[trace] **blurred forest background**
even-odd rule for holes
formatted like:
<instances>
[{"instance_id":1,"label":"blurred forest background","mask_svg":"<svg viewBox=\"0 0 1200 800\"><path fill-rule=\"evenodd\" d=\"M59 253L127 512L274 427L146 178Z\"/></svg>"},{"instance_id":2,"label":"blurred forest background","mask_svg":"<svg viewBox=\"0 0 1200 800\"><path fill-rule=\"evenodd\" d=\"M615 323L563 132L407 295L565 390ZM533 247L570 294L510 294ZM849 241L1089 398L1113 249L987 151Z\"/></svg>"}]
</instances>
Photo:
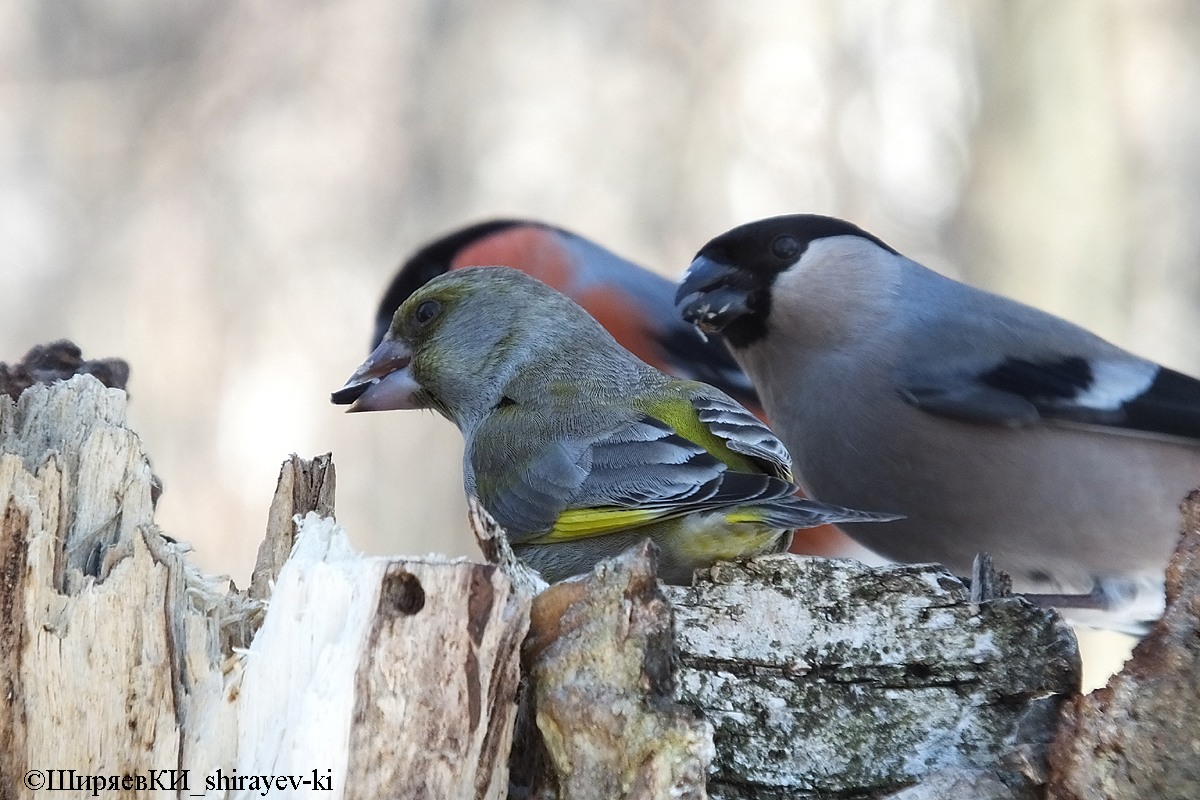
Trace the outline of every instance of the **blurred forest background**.
<instances>
[{"instance_id":1,"label":"blurred forest background","mask_svg":"<svg viewBox=\"0 0 1200 800\"><path fill-rule=\"evenodd\" d=\"M472 554L461 491L459 434L433 413L346 415L327 401L366 354L375 303L397 264L418 245L458 225L500 215L535 217L568 227L674 279L704 241L736 224L773 214L808 211L846 216L928 266L1065 316L1124 346L1184 371L1200 374L1200 4L1159 0L899 0L560 0L242 0L7 0L0 4L0 360L15 361L33 344L69 336L91 357L122 356L132 364L130 416L166 486L158 518L167 533L195 544L200 564L247 582L282 458L332 450L338 473L338 515L358 546L371 552Z\"/></svg>"}]
</instances>

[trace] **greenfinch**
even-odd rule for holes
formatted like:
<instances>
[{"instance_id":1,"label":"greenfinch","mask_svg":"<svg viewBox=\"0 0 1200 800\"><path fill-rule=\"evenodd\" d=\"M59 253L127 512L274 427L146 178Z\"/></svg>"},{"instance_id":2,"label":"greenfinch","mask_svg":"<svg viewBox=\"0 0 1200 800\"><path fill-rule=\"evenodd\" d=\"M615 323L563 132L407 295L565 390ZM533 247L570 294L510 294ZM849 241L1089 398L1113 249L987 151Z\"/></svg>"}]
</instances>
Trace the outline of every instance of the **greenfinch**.
<instances>
[{"instance_id":1,"label":"greenfinch","mask_svg":"<svg viewBox=\"0 0 1200 800\"><path fill-rule=\"evenodd\" d=\"M772 432L728 395L706 384L673 378L634 357L575 302L524 273L501 267L476 267L450 271L419 288L398 308L382 341L332 400L355 411L434 408L458 427L465 438L464 484L505 530L516 554L551 582L589 571L597 562L649 537L660 547L659 576L669 583L688 583L694 570L715 562L785 550L792 530L828 523L886 521L893 515L855 511L798 497L791 479L789 454Z\"/></svg>"}]
</instances>

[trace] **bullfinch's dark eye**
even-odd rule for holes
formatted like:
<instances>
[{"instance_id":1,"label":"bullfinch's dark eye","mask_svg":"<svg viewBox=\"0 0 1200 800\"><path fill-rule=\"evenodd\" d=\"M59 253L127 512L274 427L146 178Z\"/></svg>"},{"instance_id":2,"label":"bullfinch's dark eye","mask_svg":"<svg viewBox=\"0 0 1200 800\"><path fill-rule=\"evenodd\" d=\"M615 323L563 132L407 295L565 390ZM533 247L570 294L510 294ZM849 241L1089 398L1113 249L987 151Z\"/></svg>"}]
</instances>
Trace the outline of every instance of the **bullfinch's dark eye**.
<instances>
[{"instance_id":1,"label":"bullfinch's dark eye","mask_svg":"<svg viewBox=\"0 0 1200 800\"><path fill-rule=\"evenodd\" d=\"M775 238L771 245L771 252L777 257L783 259L789 259L795 257L800 249L799 242L794 237L784 234Z\"/></svg>"},{"instance_id":2,"label":"bullfinch's dark eye","mask_svg":"<svg viewBox=\"0 0 1200 800\"><path fill-rule=\"evenodd\" d=\"M426 325L436 317L441 311L441 304L437 301L432 299L423 301L417 306L414 316L416 322L420 325Z\"/></svg>"}]
</instances>

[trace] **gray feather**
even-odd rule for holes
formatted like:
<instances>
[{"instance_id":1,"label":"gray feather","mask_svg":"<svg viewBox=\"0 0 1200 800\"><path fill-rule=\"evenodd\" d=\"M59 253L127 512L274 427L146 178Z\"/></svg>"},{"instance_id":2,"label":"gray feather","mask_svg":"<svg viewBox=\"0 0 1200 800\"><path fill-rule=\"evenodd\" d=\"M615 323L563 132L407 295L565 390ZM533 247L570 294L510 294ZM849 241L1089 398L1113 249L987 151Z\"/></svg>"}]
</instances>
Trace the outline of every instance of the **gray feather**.
<instances>
[{"instance_id":1,"label":"gray feather","mask_svg":"<svg viewBox=\"0 0 1200 800\"><path fill-rule=\"evenodd\" d=\"M975 383L948 379L940 385L930 382L919 385L901 385L898 392L905 401L925 412L966 422L1014 425L1032 424L1041 420L1041 414L1035 405L1022 397Z\"/></svg>"},{"instance_id":2,"label":"gray feather","mask_svg":"<svg viewBox=\"0 0 1200 800\"><path fill-rule=\"evenodd\" d=\"M781 441L756 417L731 399L715 394L710 390L702 394L698 393L690 398L701 422L705 423L713 433L725 441L728 447L733 451L767 463L771 473L789 473L791 466L791 457Z\"/></svg>"}]
</instances>

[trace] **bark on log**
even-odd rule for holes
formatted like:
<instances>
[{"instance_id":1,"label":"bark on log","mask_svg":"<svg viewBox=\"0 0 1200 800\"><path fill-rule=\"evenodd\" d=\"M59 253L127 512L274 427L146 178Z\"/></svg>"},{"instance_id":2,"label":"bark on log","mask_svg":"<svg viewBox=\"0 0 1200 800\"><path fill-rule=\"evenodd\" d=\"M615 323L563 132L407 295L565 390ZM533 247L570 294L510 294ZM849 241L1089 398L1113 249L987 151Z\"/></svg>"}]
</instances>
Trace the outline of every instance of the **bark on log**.
<instances>
[{"instance_id":1,"label":"bark on log","mask_svg":"<svg viewBox=\"0 0 1200 800\"><path fill-rule=\"evenodd\" d=\"M1103 688L1072 700L1066 709L1052 754L1054 778L1047 800L1194 800L1200 796L1200 491L1191 493L1184 504L1184 533L1166 573L1167 605L1165 614L1138 645L1123 669Z\"/></svg>"},{"instance_id":2,"label":"bark on log","mask_svg":"<svg viewBox=\"0 0 1200 800\"><path fill-rule=\"evenodd\" d=\"M1034 797L1045 780L1045 760L1060 702L1078 689L1080 666L1073 633L1056 613L1009 596L974 605L964 584L937 565L870 567L849 561L779 556L712 567L689 588L666 587L675 610L680 663L678 701L700 711L714 725L717 754L710 777L709 793L724 798L882 797L937 775L935 785L972 785L972 794L999 784L1003 797Z\"/></svg>"},{"instance_id":3,"label":"bark on log","mask_svg":"<svg viewBox=\"0 0 1200 800\"><path fill-rule=\"evenodd\" d=\"M554 777L549 786L561 800L604 800L608 798L704 800L707 768L713 757L712 728L698 715L673 701L675 678L671 608L655 578L657 558L649 541L601 564L589 575L555 584L533 600L531 632L525 646L525 662L532 689L530 701Z\"/></svg>"},{"instance_id":4,"label":"bark on log","mask_svg":"<svg viewBox=\"0 0 1200 800\"><path fill-rule=\"evenodd\" d=\"M941 567L930 565L869 568L856 562L784 555L719 565L699 574L692 587L661 586L662 594L649 591L643 579L651 560L648 553L632 551L598 566L590 576L556 584L535 598L525 661L531 686L530 710L550 752L545 764L529 752L532 791L572 798L634 796L636 767L663 758L682 777L697 763L709 764L707 791L717 798L889 797L1014 799L1039 797L1047 777L1047 753L1061 703L1079 688L1080 666L1074 634L1057 613L1008 595L981 600ZM511 566L511 553L485 511L471 505L484 551ZM669 709L679 734L650 736L658 748L644 746L640 731L653 729L661 709ZM714 727L715 759L705 735L683 724L679 705L690 709ZM682 779L673 791L699 797L704 788ZM997 576L981 574L977 582L1004 588ZM552 652L568 666L545 664ZM517 732L527 749L539 745ZM673 607L674 636L666 627ZM625 752L614 743L627 736Z\"/></svg>"}]
</instances>

